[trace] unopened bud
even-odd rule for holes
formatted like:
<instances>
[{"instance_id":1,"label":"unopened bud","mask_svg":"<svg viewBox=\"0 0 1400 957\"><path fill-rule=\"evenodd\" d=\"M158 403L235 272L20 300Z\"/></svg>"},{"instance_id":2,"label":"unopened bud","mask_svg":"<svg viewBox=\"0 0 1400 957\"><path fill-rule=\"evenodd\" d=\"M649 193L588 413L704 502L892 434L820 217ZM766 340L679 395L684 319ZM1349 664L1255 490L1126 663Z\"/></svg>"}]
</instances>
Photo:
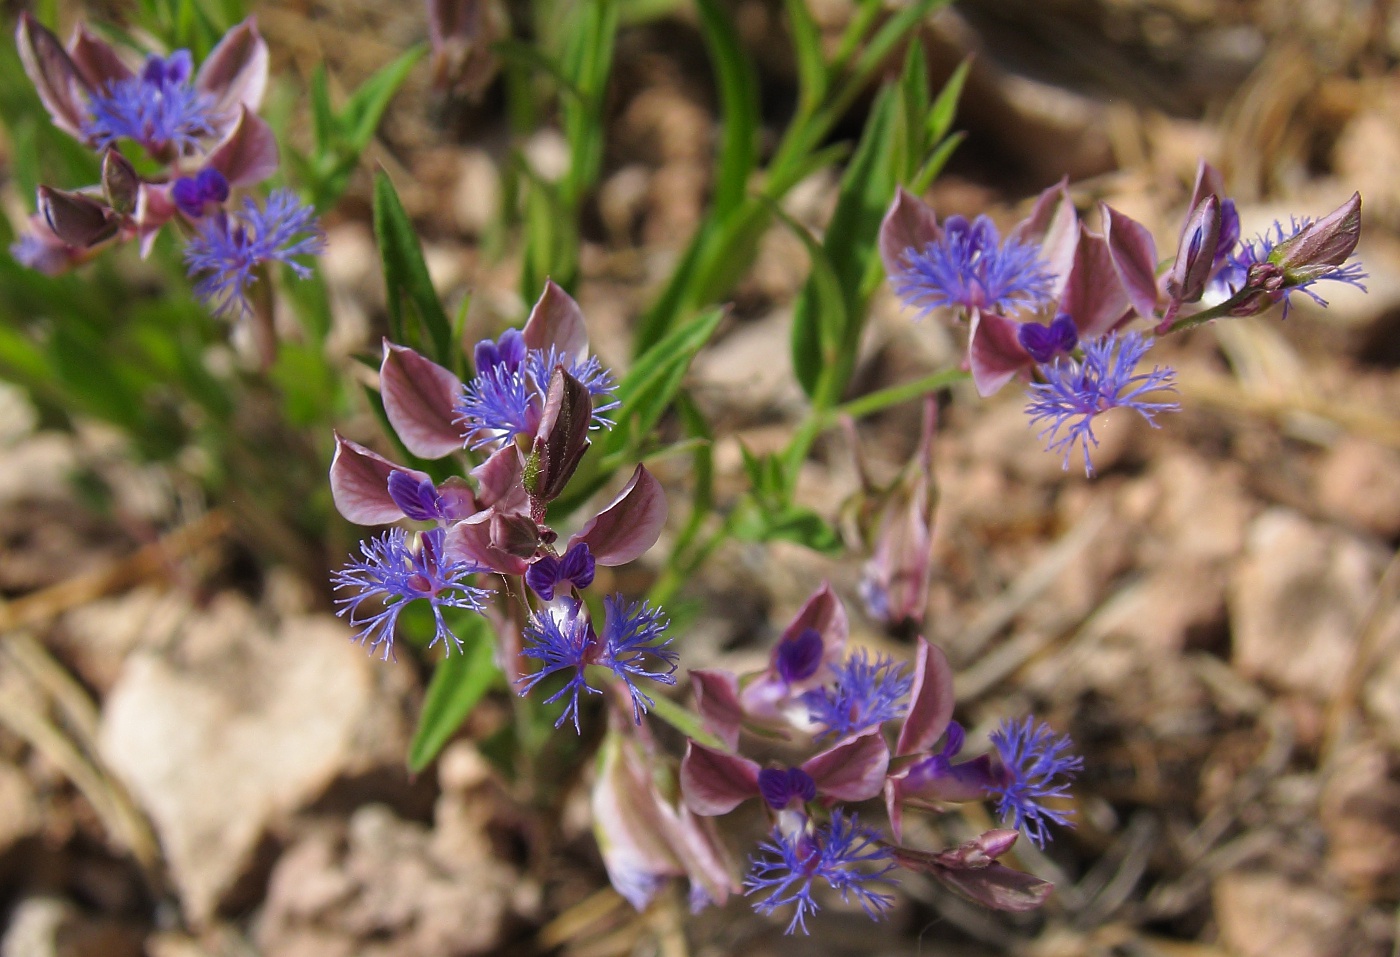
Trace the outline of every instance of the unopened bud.
<instances>
[{"instance_id":1,"label":"unopened bud","mask_svg":"<svg viewBox=\"0 0 1400 957\"><path fill-rule=\"evenodd\" d=\"M1203 198L1192 213L1182 233L1176 259L1166 279L1166 293L1176 302L1196 302L1201 298L1211 274L1219 241L1222 222L1221 202L1215 194Z\"/></svg>"},{"instance_id":2,"label":"unopened bud","mask_svg":"<svg viewBox=\"0 0 1400 957\"><path fill-rule=\"evenodd\" d=\"M558 364L552 375L539 427L525 474L526 489L537 502L548 503L561 494L590 444L588 434L592 418L592 400L588 388Z\"/></svg>"},{"instance_id":3,"label":"unopened bud","mask_svg":"<svg viewBox=\"0 0 1400 957\"><path fill-rule=\"evenodd\" d=\"M140 179L133 165L116 149L108 149L103 157L101 173L102 189L108 205L116 212L123 215L132 213L136 207L140 184Z\"/></svg>"},{"instance_id":4,"label":"unopened bud","mask_svg":"<svg viewBox=\"0 0 1400 957\"><path fill-rule=\"evenodd\" d=\"M1359 241L1361 221L1360 216L1361 201L1359 193L1355 193L1348 201L1325 217L1303 228L1294 236L1276 246L1269 255L1268 262L1282 268L1288 287L1316 280L1342 264L1352 255Z\"/></svg>"},{"instance_id":5,"label":"unopened bud","mask_svg":"<svg viewBox=\"0 0 1400 957\"><path fill-rule=\"evenodd\" d=\"M57 237L65 243L76 248L85 249L112 237L119 227L118 218L104 205L82 194L42 186L38 187L38 205L41 215Z\"/></svg>"}]
</instances>

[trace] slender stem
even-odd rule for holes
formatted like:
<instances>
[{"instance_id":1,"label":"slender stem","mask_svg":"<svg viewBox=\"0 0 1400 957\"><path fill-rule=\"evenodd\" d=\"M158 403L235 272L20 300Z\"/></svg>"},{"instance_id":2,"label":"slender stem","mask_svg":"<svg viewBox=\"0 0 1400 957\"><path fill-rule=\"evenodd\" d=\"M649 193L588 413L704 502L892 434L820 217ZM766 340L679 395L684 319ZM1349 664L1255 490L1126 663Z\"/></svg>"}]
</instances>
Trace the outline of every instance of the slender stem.
<instances>
[{"instance_id":1,"label":"slender stem","mask_svg":"<svg viewBox=\"0 0 1400 957\"><path fill-rule=\"evenodd\" d=\"M1179 332L1205 323L1209 321L1229 315L1233 309L1260 294L1259 290L1245 287L1225 301L1207 309L1177 318L1169 324L1164 321L1157 329L1158 335Z\"/></svg>"},{"instance_id":2,"label":"slender stem","mask_svg":"<svg viewBox=\"0 0 1400 957\"><path fill-rule=\"evenodd\" d=\"M970 373L962 369L952 368L929 374L913 381L892 386L870 393L837 406L827 413L828 418L833 419L843 416L859 419L971 377Z\"/></svg>"},{"instance_id":3,"label":"slender stem","mask_svg":"<svg viewBox=\"0 0 1400 957\"><path fill-rule=\"evenodd\" d=\"M724 743L705 729L700 716L681 705L661 695L657 695L649 712L696 742L715 749L724 749Z\"/></svg>"}]
</instances>

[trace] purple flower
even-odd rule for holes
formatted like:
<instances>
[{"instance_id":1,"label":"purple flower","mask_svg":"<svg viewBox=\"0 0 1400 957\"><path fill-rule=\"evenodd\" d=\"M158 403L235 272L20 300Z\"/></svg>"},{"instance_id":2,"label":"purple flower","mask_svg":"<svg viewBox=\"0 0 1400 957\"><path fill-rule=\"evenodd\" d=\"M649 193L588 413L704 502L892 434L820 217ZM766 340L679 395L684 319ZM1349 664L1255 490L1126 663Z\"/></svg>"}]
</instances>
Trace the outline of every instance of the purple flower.
<instances>
[{"instance_id":1,"label":"purple flower","mask_svg":"<svg viewBox=\"0 0 1400 957\"><path fill-rule=\"evenodd\" d=\"M635 686L635 678L648 678L667 685L674 685L679 654L669 648L672 639L664 636L669 623L660 609L655 609L644 602L626 604L620 594L604 598L605 616L602 653L599 663L609 667L627 686L633 702L635 720L640 724L640 716L653 704L652 699ZM648 670L648 660L658 660L661 670Z\"/></svg>"},{"instance_id":2,"label":"purple flower","mask_svg":"<svg viewBox=\"0 0 1400 957\"><path fill-rule=\"evenodd\" d=\"M654 701L634 684L637 678L647 678L673 686L678 655L668 647L672 639L663 637L668 623L661 611L642 602L627 604L619 594L604 598L605 622L601 639L595 632L584 605L572 599L558 600L534 615L525 627L523 655L541 661L542 669L519 680L519 694L526 695L549 674L574 669L567 684L544 702L548 704L567 696L569 700L555 727L560 727L571 714L576 731L581 733L578 716L579 692L602 693L587 682L584 669L590 664L608 668L626 684L633 703L636 722ZM658 659L663 670L652 670L648 664Z\"/></svg>"},{"instance_id":3,"label":"purple flower","mask_svg":"<svg viewBox=\"0 0 1400 957\"><path fill-rule=\"evenodd\" d=\"M221 316L239 316L253 311L247 296L248 289L258 278L256 274L260 267L271 262L283 262L302 278L310 277L312 270L292 257L320 254L326 242L313 210L304 204L289 190L276 190L269 197L261 210L252 198L245 198L242 210L236 213L222 213L202 220L185 250L185 261L191 277L200 276L195 285L195 294Z\"/></svg>"},{"instance_id":4,"label":"purple flower","mask_svg":"<svg viewBox=\"0 0 1400 957\"><path fill-rule=\"evenodd\" d=\"M1051 296L1054 277L1040 255L1040 246L1010 239L999 245L998 232L989 218L980 216L970 223L959 215L946 219L941 239L905 251L891 282L893 290L908 305L926 315L938 307L959 307L1000 313L1021 308L1036 308L1048 302Z\"/></svg>"},{"instance_id":5,"label":"purple flower","mask_svg":"<svg viewBox=\"0 0 1400 957\"><path fill-rule=\"evenodd\" d=\"M879 832L859 824L857 816L836 808L826 827L804 829L796 834L785 834L776 829L769 840L759 844L760 854L750 859L750 871L744 882L747 893L764 892L767 896L755 902L754 910L767 916L787 904L796 904L795 913L786 930L789 935L798 929L807 934L806 917L820 909L813 895L813 883L819 878L840 893L844 902L854 896L871 919L879 919L893 903L892 895L878 891L869 885L895 883L885 875L896 867L891 850L882 844Z\"/></svg>"},{"instance_id":6,"label":"purple flower","mask_svg":"<svg viewBox=\"0 0 1400 957\"><path fill-rule=\"evenodd\" d=\"M382 646L385 661L391 657L397 619L407 605L418 598L429 601L437 628L430 646L448 640L460 650L462 644L446 624L441 610L446 606L481 612L489 592L465 584L467 576L485 570L474 564L447 559L443 550L445 532L439 529L423 532L416 550L411 546L408 533L395 527L379 537L361 543L362 557L331 575L335 590L349 589L353 594L335 599L340 608L338 612L357 631L356 640L373 652ZM362 606L371 600L380 604L379 610L364 616Z\"/></svg>"},{"instance_id":7,"label":"purple flower","mask_svg":"<svg viewBox=\"0 0 1400 957\"><path fill-rule=\"evenodd\" d=\"M781 644L776 650L774 657L774 667L781 680L789 684L807 679L814 675L822 663L824 647L822 637L816 629L808 628L800 632L795 639Z\"/></svg>"},{"instance_id":8,"label":"purple flower","mask_svg":"<svg viewBox=\"0 0 1400 957\"><path fill-rule=\"evenodd\" d=\"M1078 330L1072 317L1065 313L1061 313L1047 326L1032 322L1022 323L1017 331L1018 340L1027 353L1038 363L1042 364L1050 361L1058 355L1071 353L1078 345Z\"/></svg>"},{"instance_id":9,"label":"purple flower","mask_svg":"<svg viewBox=\"0 0 1400 957\"><path fill-rule=\"evenodd\" d=\"M1028 394L1030 401L1026 409L1032 425L1048 422L1039 434L1040 439L1048 439L1047 451L1062 452L1066 470L1077 442L1082 448L1086 475L1092 476L1094 472L1089 455L1089 447L1099 443L1092 429L1095 416L1115 408L1131 408L1156 428L1154 417L1157 413L1180 410L1177 402L1146 401L1142 396L1155 391L1175 391L1175 372L1169 368L1155 367L1149 372L1135 374L1136 367L1153 342L1134 331L1119 339L1115 333L1084 345L1083 359L1064 358L1038 367L1045 382L1030 384Z\"/></svg>"},{"instance_id":10,"label":"purple flower","mask_svg":"<svg viewBox=\"0 0 1400 957\"><path fill-rule=\"evenodd\" d=\"M206 167L193 177L179 177L171 187L171 196L177 207L192 219L198 219L203 215L209 205L220 206L228 199L230 192L230 185L222 173L211 167Z\"/></svg>"},{"instance_id":11,"label":"purple flower","mask_svg":"<svg viewBox=\"0 0 1400 957\"><path fill-rule=\"evenodd\" d=\"M595 577L596 563L589 547L584 541L573 544L560 559L550 555L542 556L531 565L525 576L526 583L543 601L552 601L559 585L567 582L579 590L587 588Z\"/></svg>"},{"instance_id":12,"label":"purple flower","mask_svg":"<svg viewBox=\"0 0 1400 957\"><path fill-rule=\"evenodd\" d=\"M1340 282L1367 291L1362 281L1368 277L1360 262L1324 263L1314 268L1292 268L1282 262L1292 244L1316 225L1311 218L1291 217L1288 228L1276 220L1272 229L1258 235L1230 256L1219 275L1219 279L1233 293L1256 281L1265 283L1264 289L1274 300L1283 299L1285 318L1289 312L1291 293L1302 292L1323 308L1329 303L1311 288L1320 281Z\"/></svg>"},{"instance_id":13,"label":"purple flower","mask_svg":"<svg viewBox=\"0 0 1400 957\"><path fill-rule=\"evenodd\" d=\"M787 808L795 799L799 805L813 801L817 793L816 783L812 777L800 768L785 769L765 768L757 774L757 782L760 794L771 809L775 811L781 811Z\"/></svg>"},{"instance_id":14,"label":"purple flower","mask_svg":"<svg viewBox=\"0 0 1400 957\"><path fill-rule=\"evenodd\" d=\"M570 600L552 604L534 615L525 627L523 655L540 660L542 667L532 675L520 677L519 694L525 696L547 676L560 671L575 669L566 685L544 702L548 704L568 696L569 700L555 725L558 729L572 713L576 733L581 733L578 717L578 695L583 690L597 694L602 692L587 684L584 675L585 666L596 659L598 641L581 603Z\"/></svg>"},{"instance_id":15,"label":"purple flower","mask_svg":"<svg viewBox=\"0 0 1400 957\"><path fill-rule=\"evenodd\" d=\"M200 140L215 134L214 98L196 90L192 82L192 60L188 50L178 50L167 58L151 55L139 75L113 81L91 96L87 104L90 115L81 130L100 151L123 139L131 139L153 154L171 147L179 154L187 154L197 147Z\"/></svg>"},{"instance_id":16,"label":"purple flower","mask_svg":"<svg viewBox=\"0 0 1400 957\"><path fill-rule=\"evenodd\" d=\"M462 397L456 406L457 422L470 448L477 449L494 443L505 444L519 435L533 436L539 426L551 378L555 367L560 365L586 388L594 401L591 428L609 427L615 423L601 414L618 406L618 401L606 399L614 388L614 378L595 356L579 358L552 346L547 349L527 349L519 330L507 330L496 343L486 339L475 347L478 375L465 385Z\"/></svg>"},{"instance_id":17,"label":"purple flower","mask_svg":"<svg viewBox=\"0 0 1400 957\"><path fill-rule=\"evenodd\" d=\"M862 648L854 652L841 664L833 668L835 678L831 685L804 693L802 700L808 706L810 719L825 726L819 738L834 734L841 737L855 734L903 715L906 710L902 700L910 691L913 680L905 665L897 663L889 656L879 655L872 660Z\"/></svg>"},{"instance_id":18,"label":"purple flower","mask_svg":"<svg viewBox=\"0 0 1400 957\"><path fill-rule=\"evenodd\" d=\"M1021 721L1005 721L990 737L1000 756L1004 771L1001 782L989 790L998 800L998 812L1008 825L1024 831L1037 846L1044 847L1048 839L1047 823L1071 827L1072 812L1058 810L1045 806L1046 799L1068 798L1071 781L1083 767L1082 757L1069 753L1072 743L1068 735L1058 735L1046 724L1028 716Z\"/></svg>"}]
</instances>

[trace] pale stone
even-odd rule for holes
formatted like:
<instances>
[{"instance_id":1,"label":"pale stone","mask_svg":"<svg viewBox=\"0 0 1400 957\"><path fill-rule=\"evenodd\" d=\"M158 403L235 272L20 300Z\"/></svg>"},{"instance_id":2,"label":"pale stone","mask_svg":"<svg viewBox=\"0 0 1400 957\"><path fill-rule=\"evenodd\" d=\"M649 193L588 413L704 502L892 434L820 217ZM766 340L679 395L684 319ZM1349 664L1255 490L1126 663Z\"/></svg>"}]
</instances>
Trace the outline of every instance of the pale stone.
<instances>
[{"instance_id":1,"label":"pale stone","mask_svg":"<svg viewBox=\"0 0 1400 957\"><path fill-rule=\"evenodd\" d=\"M188 920L197 927L206 924L243 871L269 823L315 799L335 777L402 760L406 732L390 685L404 676L395 667L367 658L341 622L327 615L290 618L269 630L246 603L227 600L188 620L180 643L166 652L139 651L132 655L105 704L99 738L103 756L153 822Z\"/></svg>"},{"instance_id":2,"label":"pale stone","mask_svg":"<svg viewBox=\"0 0 1400 957\"><path fill-rule=\"evenodd\" d=\"M1245 676L1265 681L1283 689L1310 694L1322 700L1330 699L1340 688L1353 657L1358 634L1373 595L1383 556L1365 544L1328 527L1318 525L1287 509L1272 509L1251 524L1245 556L1233 575L1229 598L1233 643L1233 663Z\"/></svg>"}]
</instances>

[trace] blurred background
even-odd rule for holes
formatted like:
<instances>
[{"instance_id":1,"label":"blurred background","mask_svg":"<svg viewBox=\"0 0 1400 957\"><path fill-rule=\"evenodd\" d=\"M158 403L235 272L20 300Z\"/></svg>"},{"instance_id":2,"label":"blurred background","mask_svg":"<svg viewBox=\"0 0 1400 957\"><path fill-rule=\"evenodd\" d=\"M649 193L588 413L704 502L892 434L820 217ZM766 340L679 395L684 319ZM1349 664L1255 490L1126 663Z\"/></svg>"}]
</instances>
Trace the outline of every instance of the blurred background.
<instances>
[{"instance_id":1,"label":"blurred background","mask_svg":"<svg viewBox=\"0 0 1400 957\"><path fill-rule=\"evenodd\" d=\"M422 238L433 282L450 316L466 305L467 342L523 318L517 153L533 178L559 179L569 155L556 118L511 98L499 79L457 97L434 90L427 58L409 72L337 202L322 209L329 242L308 308L324 326L281 329L289 343L327 361L281 364L268 390L219 391L247 353L188 298L168 251L142 263L130 247L52 283L0 266L0 956L164 957L529 954L959 954L1323 957L1396 953L1400 897L1400 8L1389 0L959 0L918 28L935 88L972 57L954 127L968 134L926 196L941 215L985 213L1009 227L1035 193L1066 176L1081 211L1105 199L1173 247L1200 157L1222 169L1249 237L1290 216L1320 216L1360 190L1368 294L1337 285L1329 305L1215 324L1162 344L1180 376L1182 411L1159 422L1107 421L1091 481L1040 450L1014 388L987 402L961 384L944 399L933 459L940 498L926 636L945 646L956 669L960 719L976 733L1031 709L1073 735L1087 766L1075 794L1078 825L1043 852L1019 847L1018 864L1058 884L1046 908L1026 916L984 912L911 874L884 923L828 907L809 938L789 938L740 899L692 919L673 901L638 916L608 888L590 831L585 764L544 803L501 776L477 745L510 718L502 693L489 697L431 767L413 776L403 763L431 667L416 654L371 661L332 614L326 578L357 537L333 515L324 483L332 422L348 437L378 445L379 422L355 399L387 320L371 218L371 170L387 170ZM580 202L576 292L603 360L625 368L637 322L702 217L712 185L719 102L694 8L682 0L625 0L605 109L604 149L596 187ZM780 449L804 407L787 355L792 309L808 273L803 244L777 226L765 234L716 341L694 362L690 392L713 426L717 498L743 486L742 452ZM727 543L683 590L683 665L750 668L811 589L828 579L849 604L855 641L907 657L910 648L858 614L859 554L834 559L785 543ZM273 53L269 114L292 152L314 150L305 91L322 68L333 101L428 37L422 5L329 0L250 4ZM10 48L0 55L0 185L11 232L32 212L34 182L83 172L54 173L61 151ZM957 364L962 348L949 328L911 319L883 290L876 298L854 383L861 392ZM761 147L771 149L796 104L798 80L781 1L726 2L761 84ZM835 431L818 443L800 478L800 500L839 524L860 486L851 437ZM136 374L93 375L118 315L203 403L191 404ZM915 450L920 410L911 402L861 423L859 448L878 480L890 479ZM819 231L834 206L840 169L810 175L784 201L791 217ZM139 21L142 5L53 2L40 11L48 23ZM517 36L547 34L555 6L519 2L499 12ZM835 39L856 12L850 0L811 0L821 34ZM830 138L855 140L876 90L874 83ZM680 502L691 480L681 460L655 469ZM627 568L618 587L641 593L653 572Z\"/></svg>"}]
</instances>

